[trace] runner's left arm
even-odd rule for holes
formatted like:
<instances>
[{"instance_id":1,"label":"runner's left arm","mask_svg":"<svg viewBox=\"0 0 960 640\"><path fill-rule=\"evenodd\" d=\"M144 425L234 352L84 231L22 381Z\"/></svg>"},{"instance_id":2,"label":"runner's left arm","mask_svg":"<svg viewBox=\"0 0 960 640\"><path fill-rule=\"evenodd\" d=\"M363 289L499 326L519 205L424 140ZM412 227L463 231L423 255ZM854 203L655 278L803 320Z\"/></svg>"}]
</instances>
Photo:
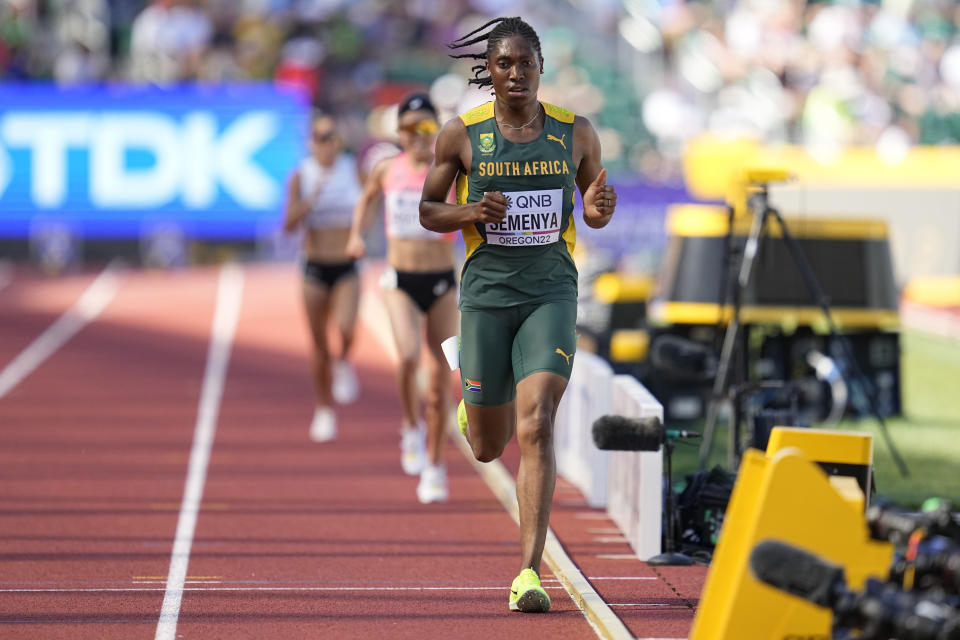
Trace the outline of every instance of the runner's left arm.
<instances>
[{"instance_id":1,"label":"runner's left arm","mask_svg":"<svg viewBox=\"0 0 960 640\"><path fill-rule=\"evenodd\" d=\"M574 124L574 155L580 154L576 179L577 186L580 190L584 206L583 217L586 224L593 228L601 228L607 225L613 215L617 201L617 195L613 186L606 184L607 171L602 165L600 140L596 131L588 119L577 115Z\"/></svg>"}]
</instances>

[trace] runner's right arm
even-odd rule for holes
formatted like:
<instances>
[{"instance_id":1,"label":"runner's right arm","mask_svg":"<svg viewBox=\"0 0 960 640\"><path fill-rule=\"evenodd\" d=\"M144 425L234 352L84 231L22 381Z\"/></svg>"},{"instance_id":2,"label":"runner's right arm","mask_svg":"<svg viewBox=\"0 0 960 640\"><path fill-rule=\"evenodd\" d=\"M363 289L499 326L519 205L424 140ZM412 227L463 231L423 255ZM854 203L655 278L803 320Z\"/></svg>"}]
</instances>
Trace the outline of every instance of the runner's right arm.
<instances>
[{"instance_id":1,"label":"runner's right arm","mask_svg":"<svg viewBox=\"0 0 960 640\"><path fill-rule=\"evenodd\" d=\"M442 233L454 232L474 223L498 223L506 217L506 198L499 192L487 192L480 201L462 205L450 204L445 201L459 172L468 173L472 151L465 126L459 118L455 118L445 124L438 135L434 162L426 177L419 209L421 225L427 229Z\"/></svg>"},{"instance_id":2,"label":"runner's right arm","mask_svg":"<svg viewBox=\"0 0 960 640\"><path fill-rule=\"evenodd\" d=\"M290 177L288 182L287 195L283 228L285 232L291 233L297 229L305 217L309 214L311 207L311 201L301 197L301 191L299 171L295 171Z\"/></svg>"}]
</instances>

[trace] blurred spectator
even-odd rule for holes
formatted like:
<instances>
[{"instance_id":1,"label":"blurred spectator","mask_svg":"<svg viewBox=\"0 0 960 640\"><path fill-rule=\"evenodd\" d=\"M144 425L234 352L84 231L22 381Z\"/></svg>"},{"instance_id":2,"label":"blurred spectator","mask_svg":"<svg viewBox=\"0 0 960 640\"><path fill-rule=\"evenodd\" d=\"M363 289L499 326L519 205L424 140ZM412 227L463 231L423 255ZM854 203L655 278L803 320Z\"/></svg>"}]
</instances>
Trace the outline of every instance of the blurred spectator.
<instances>
[{"instance_id":1,"label":"blurred spectator","mask_svg":"<svg viewBox=\"0 0 960 640\"><path fill-rule=\"evenodd\" d=\"M323 45L312 33L309 29L301 27L298 31L294 32L281 49L279 62L274 73L274 78L278 85L285 86L301 91L306 95L313 97L317 95L322 79L323 71L321 65L325 56L325 51Z\"/></svg>"},{"instance_id":2,"label":"blurred spectator","mask_svg":"<svg viewBox=\"0 0 960 640\"><path fill-rule=\"evenodd\" d=\"M130 45L130 76L135 80L158 83L166 83L195 78L212 37L212 24L208 15L201 9L197 0L153 0L133 21Z\"/></svg>"},{"instance_id":3,"label":"blurred spectator","mask_svg":"<svg viewBox=\"0 0 960 640\"><path fill-rule=\"evenodd\" d=\"M545 63L542 96L593 119L604 142L605 163L613 171L632 171L658 182L676 181L686 141L704 132L750 136L767 142L802 144L824 158L849 145L872 145L892 159L914 144L960 144L960 4L955 0L868 1L730 0L720 3L623 0L562 0L554 4L493 0L69 0L0 0L0 78L7 80L51 79L68 85L113 79L165 83L187 80L214 82L268 79L306 94L314 105L341 116L348 143L356 149L391 129L376 121L398 95L427 87L447 117L490 97L464 85L470 64L448 58L446 44L465 30L461 27L504 12L523 15L541 34Z\"/></svg>"},{"instance_id":4,"label":"blurred spectator","mask_svg":"<svg viewBox=\"0 0 960 640\"><path fill-rule=\"evenodd\" d=\"M7 80L27 80L39 74L36 69L32 69L30 64L31 46L38 27L35 2L31 0L6 0L0 4L0 78Z\"/></svg>"}]
</instances>

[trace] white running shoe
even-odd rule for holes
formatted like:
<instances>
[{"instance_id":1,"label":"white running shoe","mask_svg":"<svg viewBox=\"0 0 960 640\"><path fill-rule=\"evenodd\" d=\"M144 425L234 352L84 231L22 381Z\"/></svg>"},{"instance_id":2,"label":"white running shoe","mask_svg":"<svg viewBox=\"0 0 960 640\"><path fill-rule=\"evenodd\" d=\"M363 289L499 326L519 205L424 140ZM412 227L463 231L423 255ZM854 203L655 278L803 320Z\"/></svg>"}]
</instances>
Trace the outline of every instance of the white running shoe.
<instances>
[{"instance_id":1,"label":"white running shoe","mask_svg":"<svg viewBox=\"0 0 960 640\"><path fill-rule=\"evenodd\" d=\"M426 440L426 429L422 424L418 424L415 428L410 428L405 426L402 431L401 444L402 455L401 458L402 467L405 473L409 475L417 475L422 472L427 463Z\"/></svg>"},{"instance_id":2,"label":"white running shoe","mask_svg":"<svg viewBox=\"0 0 960 640\"><path fill-rule=\"evenodd\" d=\"M449 495L446 470L445 465L439 464L428 464L424 469L420 476L420 480L416 490L418 499L420 503L425 504L447 502Z\"/></svg>"},{"instance_id":3,"label":"white running shoe","mask_svg":"<svg viewBox=\"0 0 960 640\"><path fill-rule=\"evenodd\" d=\"M334 364L333 368L332 393L333 399L339 404L349 404L355 402L359 395L359 386L356 374L354 368L348 361L342 360L337 360Z\"/></svg>"},{"instance_id":4,"label":"white running shoe","mask_svg":"<svg viewBox=\"0 0 960 640\"><path fill-rule=\"evenodd\" d=\"M336 420L333 409L329 407L317 407L310 428L310 439L316 442L326 442L334 440L337 434Z\"/></svg>"}]
</instances>

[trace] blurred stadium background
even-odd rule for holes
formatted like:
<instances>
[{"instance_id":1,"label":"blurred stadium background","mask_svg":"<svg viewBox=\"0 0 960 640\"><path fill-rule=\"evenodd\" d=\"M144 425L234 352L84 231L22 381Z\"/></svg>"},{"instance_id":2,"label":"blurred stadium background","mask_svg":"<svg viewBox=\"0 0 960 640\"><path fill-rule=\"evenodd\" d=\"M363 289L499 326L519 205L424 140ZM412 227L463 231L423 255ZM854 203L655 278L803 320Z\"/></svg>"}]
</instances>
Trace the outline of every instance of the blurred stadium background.
<instances>
[{"instance_id":1,"label":"blurred stadium background","mask_svg":"<svg viewBox=\"0 0 960 640\"><path fill-rule=\"evenodd\" d=\"M545 61L541 98L589 117L600 132L606 164L621 196L618 214L607 231L582 234L583 325L610 332L609 304L590 299L595 276L609 272L657 279L665 265L668 208L678 203L722 203L723 192L702 187L704 169L691 166L691 149L706 150L708 172L757 149L788 150L786 165L803 155L799 186L781 196L801 216L838 214L879 219L889 226L897 295L902 299L900 335L903 410L889 421L914 474L900 479L878 442L878 489L911 505L934 493L960 500L954 467L960 456L958 386L960 379L960 150L960 29L960 3L954 0L799 1L564 0L556 2L473 0L0 0L0 257L56 275L120 256L145 267L170 268L225 259L293 260L298 242L279 233L285 179L304 152L308 118L314 108L336 115L348 146L367 167L391 144L395 103L412 90L427 89L448 118L489 98L466 84L470 64L449 59L446 44L497 15L520 15L540 33ZM868 420L842 422L840 428L874 429ZM625 328L640 327L644 316L638 311ZM681 455L680 470L694 466Z\"/></svg>"}]
</instances>

